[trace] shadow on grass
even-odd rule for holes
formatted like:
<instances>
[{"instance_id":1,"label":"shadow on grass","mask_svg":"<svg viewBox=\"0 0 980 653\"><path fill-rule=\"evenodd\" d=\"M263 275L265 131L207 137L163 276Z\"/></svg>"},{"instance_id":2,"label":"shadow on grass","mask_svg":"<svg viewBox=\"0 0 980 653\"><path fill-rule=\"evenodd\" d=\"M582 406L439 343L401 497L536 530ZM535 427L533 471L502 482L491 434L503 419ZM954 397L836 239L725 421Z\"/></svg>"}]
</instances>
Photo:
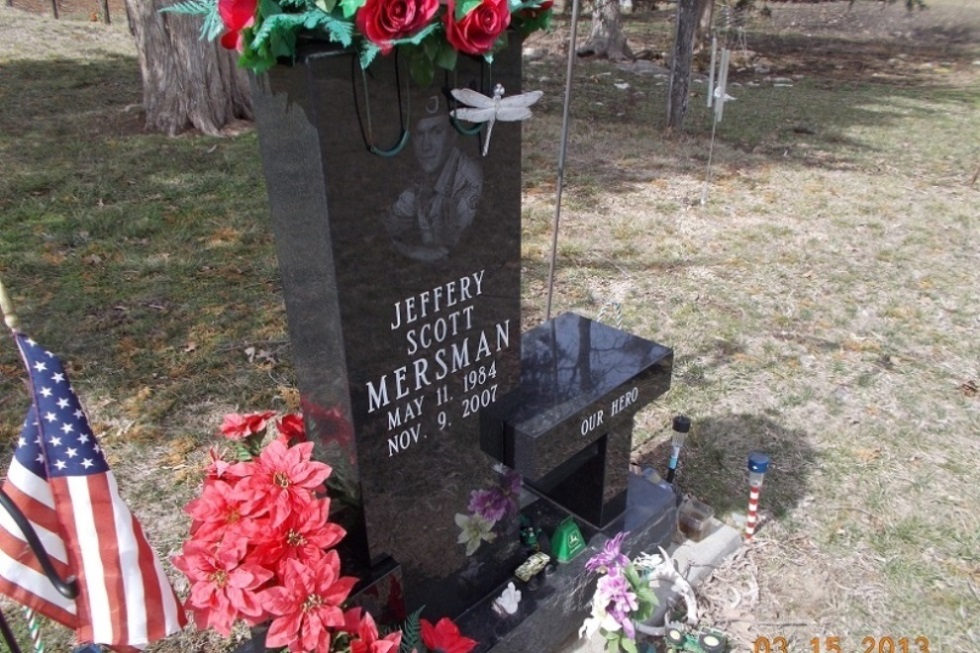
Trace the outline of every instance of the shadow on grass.
<instances>
[{"instance_id":1,"label":"shadow on grass","mask_svg":"<svg viewBox=\"0 0 980 653\"><path fill-rule=\"evenodd\" d=\"M138 122L139 110L120 117L115 114L142 101L141 79L136 58L107 52L103 58L79 60L60 59L42 60L15 60L3 64L4 87L3 109L0 113L0 132L10 135L17 134L22 136L31 132L78 133L87 139L112 132L130 134L143 130Z\"/></svg>"},{"instance_id":2,"label":"shadow on grass","mask_svg":"<svg viewBox=\"0 0 980 653\"><path fill-rule=\"evenodd\" d=\"M682 450L675 481L681 491L692 495L711 506L717 516L723 517L732 512L745 514L749 493L747 463L749 452L760 451L769 455L771 462L763 487L760 510L780 519L799 504L807 492L808 476L817 463L816 451L810 446L806 431L787 428L766 416L745 414L728 414L696 420ZM643 444L634 454L633 461L641 466L650 465L665 475L672 445L667 441L652 447Z\"/></svg>"}]
</instances>

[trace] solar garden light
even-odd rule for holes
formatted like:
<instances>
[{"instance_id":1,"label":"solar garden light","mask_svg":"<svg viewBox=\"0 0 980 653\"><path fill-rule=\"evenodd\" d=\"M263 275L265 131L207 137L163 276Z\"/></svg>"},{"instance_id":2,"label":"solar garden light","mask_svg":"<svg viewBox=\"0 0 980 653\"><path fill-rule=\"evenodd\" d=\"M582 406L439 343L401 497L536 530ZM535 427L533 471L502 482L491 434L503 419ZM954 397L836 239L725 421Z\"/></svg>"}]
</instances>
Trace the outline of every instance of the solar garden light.
<instances>
[{"instance_id":1,"label":"solar garden light","mask_svg":"<svg viewBox=\"0 0 980 653\"><path fill-rule=\"evenodd\" d=\"M747 542L751 541L756 527L757 521L758 502L765 475L768 469L770 462L769 456L760 452L751 452L748 459L750 494L745 532L745 538Z\"/></svg>"},{"instance_id":2,"label":"solar garden light","mask_svg":"<svg viewBox=\"0 0 980 653\"><path fill-rule=\"evenodd\" d=\"M691 423L690 419L683 415L677 415L673 419L672 451L668 466L667 474L665 479L667 483L672 483L678 463L680 453L683 446L686 435L690 431Z\"/></svg>"}]
</instances>

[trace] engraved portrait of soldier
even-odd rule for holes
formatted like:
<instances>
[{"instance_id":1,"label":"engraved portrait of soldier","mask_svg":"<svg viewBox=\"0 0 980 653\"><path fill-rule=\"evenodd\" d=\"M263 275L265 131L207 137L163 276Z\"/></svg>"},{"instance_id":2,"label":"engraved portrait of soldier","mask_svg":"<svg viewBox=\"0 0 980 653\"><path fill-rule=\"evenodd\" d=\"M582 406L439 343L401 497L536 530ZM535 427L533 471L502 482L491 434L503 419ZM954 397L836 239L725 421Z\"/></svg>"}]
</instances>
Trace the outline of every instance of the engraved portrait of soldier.
<instances>
[{"instance_id":1,"label":"engraved portrait of soldier","mask_svg":"<svg viewBox=\"0 0 980 653\"><path fill-rule=\"evenodd\" d=\"M416 180L404 190L386 212L383 221L394 246L400 253L417 261L435 261L447 257L474 220L483 185L483 173L478 163L460 150L457 134L444 107L445 102L437 95L427 101L425 115L417 122L410 136L413 151L418 164L418 174Z\"/></svg>"}]
</instances>

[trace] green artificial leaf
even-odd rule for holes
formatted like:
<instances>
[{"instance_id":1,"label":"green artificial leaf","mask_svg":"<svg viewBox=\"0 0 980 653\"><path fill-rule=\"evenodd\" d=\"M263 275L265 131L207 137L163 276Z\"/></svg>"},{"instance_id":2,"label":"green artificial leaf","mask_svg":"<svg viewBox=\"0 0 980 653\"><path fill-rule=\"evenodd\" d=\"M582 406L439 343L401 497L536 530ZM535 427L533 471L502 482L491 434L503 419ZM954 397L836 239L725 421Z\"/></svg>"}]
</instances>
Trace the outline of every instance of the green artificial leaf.
<instances>
[{"instance_id":1,"label":"green artificial leaf","mask_svg":"<svg viewBox=\"0 0 980 653\"><path fill-rule=\"evenodd\" d=\"M645 621L652 615L654 604L648 602L646 603L641 602L639 608L631 612L631 617L636 621Z\"/></svg>"},{"instance_id":2,"label":"green artificial leaf","mask_svg":"<svg viewBox=\"0 0 980 653\"><path fill-rule=\"evenodd\" d=\"M510 9L511 13L517 12L530 9L536 9L540 7L544 0L525 0L527 1L514 3L513 0L510 4Z\"/></svg>"},{"instance_id":3,"label":"green artificial leaf","mask_svg":"<svg viewBox=\"0 0 980 653\"><path fill-rule=\"evenodd\" d=\"M187 15L203 15L204 19L201 25L200 34L200 39L212 41L223 32L225 28L218 11L216 0L187 0L160 9L160 13L173 13Z\"/></svg>"},{"instance_id":4,"label":"green artificial leaf","mask_svg":"<svg viewBox=\"0 0 980 653\"><path fill-rule=\"evenodd\" d=\"M635 641L627 637L623 637L620 642L620 645L625 652L629 653L638 653L638 650Z\"/></svg>"},{"instance_id":5,"label":"green artificial leaf","mask_svg":"<svg viewBox=\"0 0 980 653\"><path fill-rule=\"evenodd\" d=\"M424 88L429 86L434 81L434 67L433 62L427 55L423 49L415 49L413 55L410 59L409 68L411 79L418 85Z\"/></svg>"},{"instance_id":6,"label":"green artificial leaf","mask_svg":"<svg viewBox=\"0 0 980 653\"><path fill-rule=\"evenodd\" d=\"M458 53L451 45L446 42L442 42L437 55L434 59L434 63L441 68L448 70L452 70L455 68L458 55Z\"/></svg>"},{"instance_id":7,"label":"green artificial leaf","mask_svg":"<svg viewBox=\"0 0 980 653\"><path fill-rule=\"evenodd\" d=\"M337 0L315 0L315 6L323 11L327 13L331 13L336 8L337 4Z\"/></svg>"},{"instance_id":8,"label":"green artificial leaf","mask_svg":"<svg viewBox=\"0 0 980 653\"><path fill-rule=\"evenodd\" d=\"M435 61L437 56L439 56L439 39L428 39L422 42L422 47L425 51L425 56L429 57L429 61Z\"/></svg>"},{"instance_id":9,"label":"green artificial leaf","mask_svg":"<svg viewBox=\"0 0 980 653\"><path fill-rule=\"evenodd\" d=\"M553 14L553 10L551 9L539 12L535 15L531 16L535 10L540 8L541 0L529 0L520 5L517 10L513 10L512 22L520 32L523 37L540 30L550 32ZM528 14L521 13L528 10Z\"/></svg>"},{"instance_id":10,"label":"green artificial leaf","mask_svg":"<svg viewBox=\"0 0 980 653\"><path fill-rule=\"evenodd\" d=\"M648 584L644 583L635 590L639 598L653 605L658 605L659 600L655 591Z\"/></svg>"},{"instance_id":11,"label":"green artificial leaf","mask_svg":"<svg viewBox=\"0 0 980 653\"><path fill-rule=\"evenodd\" d=\"M270 48L272 56L276 59L283 58L292 58L295 54L295 50L296 34L294 30L274 34L270 42Z\"/></svg>"},{"instance_id":12,"label":"green artificial leaf","mask_svg":"<svg viewBox=\"0 0 980 653\"><path fill-rule=\"evenodd\" d=\"M381 50L380 47L372 43L366 43L362 48L360 54L360 64L362 69L367 69Z\"/></svg>"},{"instance_id":13,"label":"green artificial leaf","mask_svg":"<svg viewBox=\"0 0 980 653\"><path fill-rule=\"evenodd\" d=\"M326 32L330 41L339 43L344 47L351 47L353 39L354 24L348 20L343 20L319 11L313 11L303 15L308 17L309 21L306 23L307 29L320 29Z\"/></svg>"},{"instance_id":14,"label":"green artificial leaf","mask_svg":"<svg viewBox=\"0 0 980 653\"><path fill-rule=\"evenodd\" d=\"M413 653L424 650L420 635L420 615L425 606L422 606L408 616L402 627L402 638L399 653Z\"/></svg>"},{"instance_id":15,"label":"green artificial leaf","mask_svg":"<svg viewBox=\"0 0 980 653\"><path fill-rule=\"evenodd\" d=\"M191 15L206 15L217 9L217 4L216 0L185 0L166 7L161 8L158 12L165 13L173 13Z\"/></svg>"},{"instance_id":16,"label":"green artificial leaf","mask_svg":"<svg viewBox=\"0 0 980 653\"><path fill-rule=\"evenodd\" d=\"M248 450L245 445L238 441L232 441L232 447L235 458L240 461L248 461L252 459L252 455Z\"/></svg>"},{"instance_id":17,"label":"green artificial leaf","mask_svg":"<svg viewBox=\"0 0 980 653\"><path fill-rule=\"evenodd\" d=\"M259 26L255 33L251 46L254 50L259 50L266 46L271 39L273 34L278 31L284 29L288 29L287 24L295 20L295 14L280 14L266 17Z\"/></svg>"},{"instance_id":18,"label":"green artificial leaf","mask_svg":"<svg viewBox=\"0 0 980 653\"><path fill-rule=\"evenodd\" d=\"M456 5L454 17L457 22L461 20L475 8L481 4L483 0L464 0Z\"/></svg>"},{"instance_id":19,"label":"green artificial leaf","mask_svg":"<svg viewBox=\"0 0 980 653\"><path fill-rule=\"evenodd\" d=\"M364 6L366 4L366 0L340 0L340 4L345 18L350 18L354 16L357 10Z\"/></svg>"},{"instance_id":20,"label":"green artificial leaf","mask_svg":"<svg viewBox=\"0 0 980 653\"><path fill-rule=\"evenodd\" d=\"M217 5L215 5L214 11L206 17L201 27L201 38L212 41L224 32L225 29L224 24L217 9Z\"/></svg>"},{"instance_id":21,"label":"green artificial leaf","mask_svg":"<svg viewBox=\"0 0 980 653\"><path fill-rule=\"evenodd\" d=\"M413 36L392 41L392 44L396 46L401 45L418 45L431 34L435 32L440 27L438 23L432 23L427 26L418 32Z\"/></svg>"},{"instance_id":22,"label":"green artificial leaf","mask_svg":"<svg viewBox=\"0 0 980 653\"><path fill-rule=\"evenodd\" d=\"M637 588L642 586L643 584L635 567L631 564L624 566L624 576L632 588Z\"/></svg>"},{"instance_id":23,"label":"green artificial leaf","mask_svg":"<svg viewBox=\"0 0 980 653\"><path fill-rule=\"evenodd\" d=\"M259 0L258 8L261 16L266 18L278 15L283 13L281 6L274 0Z\"/></svg>"},{"instance_id":24,"label":"green artificial leaf","mask_svg":"<svg viewBox=\"0 0 980 653\"><path fill-rule=\"evenodd\" d=\"M247 68L258 74L265 72L277 64L277 60L268 48L254 49L250 48L246 48L240 58L238 64L242 67Z\"/></svg>"}]
</instances>

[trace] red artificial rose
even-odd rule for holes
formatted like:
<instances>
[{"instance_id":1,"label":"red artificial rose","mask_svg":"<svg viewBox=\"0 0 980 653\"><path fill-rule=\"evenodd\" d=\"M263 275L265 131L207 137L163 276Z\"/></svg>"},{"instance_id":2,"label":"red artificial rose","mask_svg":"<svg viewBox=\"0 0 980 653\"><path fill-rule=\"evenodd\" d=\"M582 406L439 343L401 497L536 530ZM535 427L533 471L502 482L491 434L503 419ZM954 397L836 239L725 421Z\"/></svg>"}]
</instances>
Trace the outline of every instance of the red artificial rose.
<instances>
[{"instance_id":1,"label":"red artificial rose","mask_svg":"<svg viewBox=\"0 0 980 653\"><path fill-rule=\"evenodd\" d=\"M448 10L446 14L446 34L448 42L458 51L473 55L481 55L489 53L497 39L510 24L510 12L507 0L484 0L457 22L455 18L455 0L448 0Z\"/></svg>"},{"instance_id":2,"label":"red artificial rose","mask_svg":"<svg viewBox=\"0 0 980 653\"><path fill-rule=\"evenodd\" d=\"M357 29L370 41L381 48L385 54L392 49L392 41L411 36L426 26L435 14L439 6L439 0L368 0L357 13L356 18Z\"/></svg>"},{"instance_id":3,"label":"red artificial rose","mask_svg":"<svg viewBox=\"0 0 980 653\"><path fill-rule=\"evenodd\" d=\"M227 32L221 37L221 45L227 49L242 49L242 39L240 31L250 26L254 23L258 0L218 0L218 11Z\"/></svg>"}]
</instances>

